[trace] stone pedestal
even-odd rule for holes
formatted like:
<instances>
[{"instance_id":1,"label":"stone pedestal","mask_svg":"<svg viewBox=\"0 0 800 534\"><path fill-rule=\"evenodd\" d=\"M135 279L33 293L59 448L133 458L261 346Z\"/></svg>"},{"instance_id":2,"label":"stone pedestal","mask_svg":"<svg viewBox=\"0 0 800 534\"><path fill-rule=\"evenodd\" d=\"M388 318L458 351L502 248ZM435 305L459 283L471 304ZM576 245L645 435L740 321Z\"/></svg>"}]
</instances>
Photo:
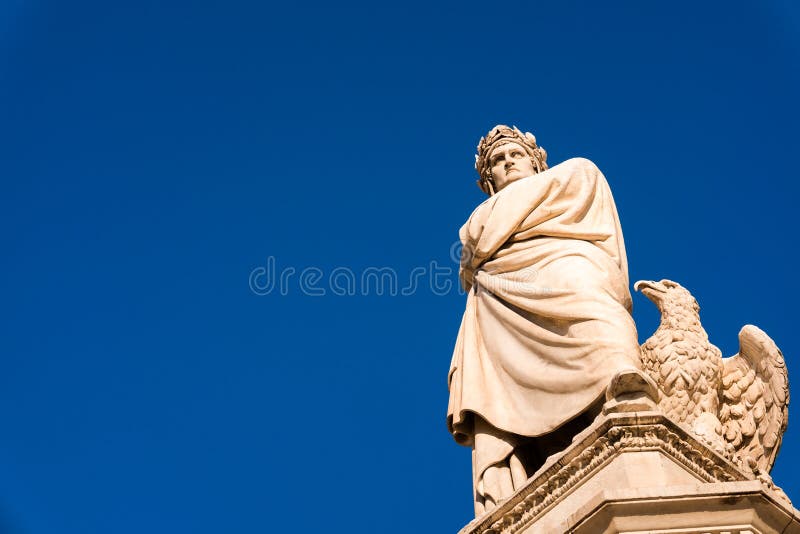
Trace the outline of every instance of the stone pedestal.
<instances>
[{"instance_id":1,"label":"stone pedestal","mask_svg":"<svg viewBox=\"0 0 800 534\"><path fill-rule=\"evenodd\" d=\"M634 412L630 413L612 413L599 417L590 427L575 437L570 447L549 459L524 487L494 510L476 519L461 530L459 534L606 534L737 534L800 533L800 514L779 489L742 471L659 412Z\"/></svg>"}]
</instances>

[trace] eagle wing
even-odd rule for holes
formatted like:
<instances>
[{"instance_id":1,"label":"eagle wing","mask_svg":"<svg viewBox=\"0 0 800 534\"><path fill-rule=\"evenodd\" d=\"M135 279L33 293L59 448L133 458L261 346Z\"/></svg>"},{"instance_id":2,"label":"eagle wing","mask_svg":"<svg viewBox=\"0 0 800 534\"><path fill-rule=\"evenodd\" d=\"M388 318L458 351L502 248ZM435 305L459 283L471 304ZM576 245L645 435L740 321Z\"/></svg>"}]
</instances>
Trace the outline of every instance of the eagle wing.
<instances>
[{"instance_id":1,"label":"eagle wing","mask_svg":"<svg viewBox=\"0 0 800 534\"><path fill-rule=\"evenodd\" d=\"M720 414L724 439L733 446L735 460L740 466L756 473L768 473L771 469L780 446L788 421L789 392L787 371L783 355L771 338L760 329L752 325L745 325L739 333L740 350L738 354L723 360L722 384Z\"/></svg>"}]
</instances>

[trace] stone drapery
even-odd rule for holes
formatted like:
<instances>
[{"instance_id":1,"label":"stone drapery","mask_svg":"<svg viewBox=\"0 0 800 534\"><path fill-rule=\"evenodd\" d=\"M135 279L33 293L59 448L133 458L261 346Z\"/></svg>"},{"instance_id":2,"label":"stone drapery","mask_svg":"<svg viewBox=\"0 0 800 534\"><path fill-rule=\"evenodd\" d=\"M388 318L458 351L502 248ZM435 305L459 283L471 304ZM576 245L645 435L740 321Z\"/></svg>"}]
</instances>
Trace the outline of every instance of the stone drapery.
<instances>
[{"instance_id":1,"label":"stone drapery","mask_svg":"<svg viewBox=\"0 0 800 534\"><path fill-rule=\"evenodd\" d=\"M575 158L535 175L515 181L477 207L459 233L463 244L460 277L468 292L466 308L456 342L448 378L450 394L447 423L457 442L472 447L476 500L494 501L509 494L508 480L519 480L522 471L512 454L519 437L536 437L551 433L596 403L615 372L639 366L636 329L632 318L625 249L617 211L608 184L599 169L587 159ZM494 477L496 469L505 470L510 476Z\"/></svg>"}]
</instances>

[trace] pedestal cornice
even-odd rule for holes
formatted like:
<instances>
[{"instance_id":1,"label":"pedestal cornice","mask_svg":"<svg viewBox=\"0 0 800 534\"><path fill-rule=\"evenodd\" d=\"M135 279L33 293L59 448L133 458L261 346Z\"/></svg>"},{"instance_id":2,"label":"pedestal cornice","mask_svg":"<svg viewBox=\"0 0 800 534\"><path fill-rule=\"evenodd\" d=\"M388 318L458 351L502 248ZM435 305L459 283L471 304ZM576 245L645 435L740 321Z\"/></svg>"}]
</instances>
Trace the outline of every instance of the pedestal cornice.
<instances>
[{"instance_id":1,"label":"pedestal cornice","mask_svg":"<svg viewBox=\"0 0 800 534\"><path fill-rule=\"evenodd\" d=\"M610 510L621 502L629 503L675 499L685 499L691 495L724 498L725 492L744 492L752 497L756 493L771 506L779 508L788 519L784 526L794 520L800 529L794 510L783 494L742 471L694 436L659 412L613 413L599 417L589 428L577 435L566 450L549 458L539 471L518 491L492 511L476 519L461 530L459 534L513 534L520 533L571 531L602 510ZM585 530L594 534L597 530ZM746 488L739 483L748 483Z\"/></svg>"}]
</instances>

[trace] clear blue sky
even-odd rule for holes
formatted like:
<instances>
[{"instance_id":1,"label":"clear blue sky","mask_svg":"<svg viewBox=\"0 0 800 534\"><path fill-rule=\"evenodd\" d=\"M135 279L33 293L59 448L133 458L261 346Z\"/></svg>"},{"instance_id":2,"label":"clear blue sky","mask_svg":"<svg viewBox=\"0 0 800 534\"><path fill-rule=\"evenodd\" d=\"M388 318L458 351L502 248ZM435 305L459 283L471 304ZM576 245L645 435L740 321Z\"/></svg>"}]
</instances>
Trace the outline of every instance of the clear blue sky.
<instances>
[{"instance_id":1,"label":"clear blue sky","mask_svg":"<svg viewBox=\"0 0 800 534\"><path fill-rule=\"evenodd\" d=\"M0 244L2 251L0 357L0 532L16 534L199 533L339 530L353 532L455 532L472 517L470 455L446 433L446 374L465 298L456 291L435 290L425 278L409 295L333 294L331 274L388 266L405 282L416 268L450 269L443 279L457 283L450 251L459 227L482 198L472 166L476 140L497 122L534 131L553 164L574 156L590 157L604 171L615 195L627 242L631 279L669 277L691 288L701 303L703 324L727 356L737 351L737 332L748 321L764 328L784 350L794 385L800 384L800 340L797 325L797 242L800 13L794 2L600 2L326 4L275 2L63 2L20 0L0 4ZM790 496L800 501L800 422L792 418L773 475ZM285 290L259 296L248 287L252 271L266 265L274 257L276 273L296 269ZM643 341L658 324L655 308L637 293L634 314ZM299 272L315 267L310 276L327 294L308 296L300 288Z\"/></svg>"}]
</instances>

